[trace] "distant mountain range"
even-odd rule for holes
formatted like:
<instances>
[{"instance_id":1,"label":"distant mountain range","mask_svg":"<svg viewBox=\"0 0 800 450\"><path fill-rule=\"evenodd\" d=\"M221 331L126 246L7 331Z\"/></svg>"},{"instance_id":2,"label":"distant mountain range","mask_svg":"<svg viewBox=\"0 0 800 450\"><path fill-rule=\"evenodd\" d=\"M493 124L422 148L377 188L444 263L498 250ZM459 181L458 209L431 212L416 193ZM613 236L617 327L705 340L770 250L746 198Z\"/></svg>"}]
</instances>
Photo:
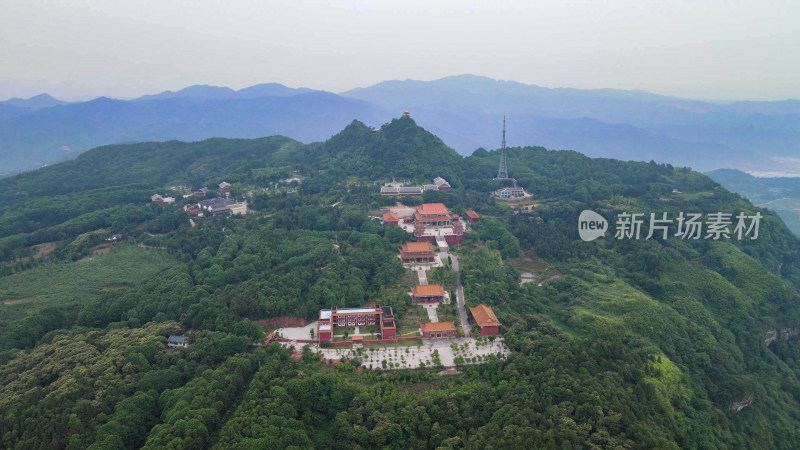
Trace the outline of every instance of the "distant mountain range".
<instances>
[{"instance_id":1,"label":"distant mountain range","mask_svg":"<svg viewBox=\"0 0 800 450\"><path fill-rule=\"evenodd\" d=\"M170 91L165 91L159 94L153 95L145 95L134 100L136 101L159 100L176 98L189 99L193 99L198 101L215 100L250 99L262 97L288 97L300 94L307 94L321 91L304 88L290 88L278 83L264 83L241 89L237 91L226 87L222 87L203 85L196 85L185 88L176 92Z\"/></svg>"},{"instance_id":2,"label":"distant mountain range","mask_svg":"<svg viewBox=\"0 0 800 450\"><path fill-rule=\"evenodd\" d=\"M86 102L50 107L0 121L0 171L7 173L34 167L73 157L82 151L105 144L173 140L196 141L214 137L251 138L276 135L289 136L304 142L325 140L357 117L370 124L378 125L384 122L385 113L370 103L342 97L328 92L296 90L294 94L287 94L258 97L255 91L226 98L224 92L217 89L188 89L174 93L169 92L146 98L131 100L116 100L103 97Z\"/></svg>"},{"instance_id":3,"label":"distant mountain range","mask_svg":"<svg viewBox=\"0 0 800 450\"><path fill-rule=\"evenodd\" d=\"M0 105L5 105L20 108L24 110L37 110L49 107L63 105L69 103L64 101L58 100L47 94L40 94L27 99L17 98L12 98L8 100L0 102Z\"/></svg>"},{"instance_id":4,"label":"distant mountain range","mask_svg":"<svg viewBox=\"0 0 800 450\"><path fill-rule=\"evenodd\" d=\"M294 89L275 83L260 84L236 91L226 87L200 85L129 100L96 99L86 102L68 104L44 94L28 99L13 99L0 103L0 173L23 170L72 157L84 150L104 144L176 139L193 141L213 137L255 137L279 134L305 142L325 140L354 119L373 125L384 123L408 108L416 120L466 156L478 148L499 148L502 115L508 116L508 143L515 146L536 145L559 149L574 149L590 155L632 160L653 160L705 170L730 167L746 170L800 170L800 160L793 159L800 147L800 101L713 103L662 96L643 91L555 89L464 74L432 81L388 81L338 94L304 88Z\"/></svg>"},{"instance_id":5,"label":"distant mountain range","mask_svg":"<svg viewBox=\"0 0 800 450\"><path fill-rule=\"evenodd\" d=\"M510 145L541 145L551 148L577 150L588 155L633 160L653 160L705 170L734 166L745 170L786 168L787 158L797 155L800 148L800 101L712 103L658 95L643 91L554 89L469 75L463 75L426 82L409 80L383 82L370 87L351 90L341 95L368 101L389 110L410 109L418 121L463 153L479 147L498 148L502 115L508 115L508 141ZM800 161L787 161L800 167Z\"/></svg>"}]
</instances>

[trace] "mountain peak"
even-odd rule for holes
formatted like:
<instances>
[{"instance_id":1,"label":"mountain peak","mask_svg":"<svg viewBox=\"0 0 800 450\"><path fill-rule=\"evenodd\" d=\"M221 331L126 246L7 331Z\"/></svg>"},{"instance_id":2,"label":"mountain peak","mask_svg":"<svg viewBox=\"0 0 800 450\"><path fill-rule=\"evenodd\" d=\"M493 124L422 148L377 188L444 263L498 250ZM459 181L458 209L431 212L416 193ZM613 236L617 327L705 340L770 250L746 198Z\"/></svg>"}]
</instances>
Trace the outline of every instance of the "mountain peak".
<instances>
[{"instance_id":1,"label":"mountain peak","mask_svg":"<svg viewBox=\"0 0 800 450\"><path fill-rule=\"evenodd\" d=\"M58 100L46 93L42 93L26 99L20 98L12 98L8 100L0 102L2 104L35 110L41 109L49 107L67 104L67 102Z\"/></svg>"},{"instance_id":2,"label":"mountain peak","mask_svg":"<svg viewBox=\"0 0 800 450\"><path fill-rule=\"evenodd\" d=\"M175 98L180 99L188 99L196 101L243 99L251 99L263 97L288 97L303 94L319 92L324 92L306 88L290 88L279 83L273 83L258 84L248 87L236 91L228 87L215 86L211 85L194 85L175 91L167 90L155 95L146 95L138 98L134 101L141 101L171 99Z\"/></svg>"},{"instance_id":3,"label":"mountain peak","mask_svg":"<svg viewBox=\"0 0 800 450\"><path fill-rule=\"evenodd\" d=\"M175 91L167 90L155 95L145 95L133 100L138 101L159 100L177 98L198 100L202 101L209 100L229 99L235 97L235 91L227 87L214 86L210 85L194 85Z\"/></svg>"},{"instance_id":4,"label":"mountain peak","mask_svg":"<svg viewBox=\"0 0 800 450\"><path fill-rule=\"evenodd\" d=\"M197 96L201 95L226 97L235 92L232 88L210 85L193 85L175 92L182 96Z\"/></svg>"},{"instance_id":5,"label":"mountain peak","mask_svg":"<svg viewBox=\"0 0 800 450\"><path fill-rule=\"evenodd\" d=\"M273 83L264 83L258 84L236 91L236 96L240 98L253 98L269 96L287 97L296 95L317 92L321 92L316 90L305 88L290 88L279 83L271 82Z\"/></svg>"},{"instance_id":6,"label":"mountain peak","mask_svg":"<svg viewBox=\"0 0 800 450\"><path fill-rule=\"evenodd\" d=\"M375 179L397 176L424 182L440 176L453 183L459 183L461 178L461 157L437 137L420 126L410 117L394 118L379 129L371 128L359 121L354 120L343 130L324 143L325 152L333 158L337 169Z\"/></svg>"}]
</instances>

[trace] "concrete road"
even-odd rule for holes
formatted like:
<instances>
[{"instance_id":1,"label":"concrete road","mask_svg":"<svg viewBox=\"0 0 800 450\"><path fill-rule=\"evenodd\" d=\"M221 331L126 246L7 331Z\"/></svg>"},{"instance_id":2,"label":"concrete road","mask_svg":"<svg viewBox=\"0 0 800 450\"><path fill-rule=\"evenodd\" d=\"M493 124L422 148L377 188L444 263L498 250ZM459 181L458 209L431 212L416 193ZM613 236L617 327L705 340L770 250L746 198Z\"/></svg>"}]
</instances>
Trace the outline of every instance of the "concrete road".
<instances>
[{"instance_id":1,"label":"concrete road","mask_svg":"<svg viewBox=\"0 0 800 450\"><path fill-rule=\"evenodd\" d=\"M430 305L423 305L428 315L430 323L438 323L438 317L437 310L438 304L432 304Z\"/></svg>"},{"instance_id":2,"label":"concrete road","mask_svg":"<svg viewBox=\"0 0 800 450\"><path fill-rule=\"evenodd\" d=\"M426 285L428 284L427 277L427 268L423 267L419 267L417 270L419 281L419 285Z\"/></svg>"},{"instance_id":3,"label":"concrete road","mask_svg":"<svg viewBox=\"0 0 800 450\"><path fill-rule=\"evenodd\" d=\"M465 336L469 336L471 329L468 320L466 309L463 285L462 285L459 274L456 292L456 297L457 307L462 327L463 335ZM450 255L453 270L458 276L459 264L457 256L451 252Z\"/></svg>"}]
</instances>

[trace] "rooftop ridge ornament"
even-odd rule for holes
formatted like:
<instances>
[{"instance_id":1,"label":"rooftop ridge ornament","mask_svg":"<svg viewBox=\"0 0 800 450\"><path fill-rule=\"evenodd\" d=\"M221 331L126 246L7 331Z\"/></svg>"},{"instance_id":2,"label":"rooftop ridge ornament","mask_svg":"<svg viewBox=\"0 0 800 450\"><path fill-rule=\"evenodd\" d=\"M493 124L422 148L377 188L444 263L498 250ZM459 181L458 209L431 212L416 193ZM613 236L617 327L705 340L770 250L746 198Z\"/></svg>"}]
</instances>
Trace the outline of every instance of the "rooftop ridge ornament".
<instances>
[{"instance_id":1,"label":"rooftop ridge ornament","mask_svg":"<svg viewBox=\"0 0 800 450\"><path fill-rule=\"evenodd\" d=\"M504 115L503 120L502 142L501 151L501 157L499 169L498 174L496 178L498 180L507 180L509 179L507 167L506 144L506 129L505 131L506 123L506 118Z\"/></svg>"}]
</instances>

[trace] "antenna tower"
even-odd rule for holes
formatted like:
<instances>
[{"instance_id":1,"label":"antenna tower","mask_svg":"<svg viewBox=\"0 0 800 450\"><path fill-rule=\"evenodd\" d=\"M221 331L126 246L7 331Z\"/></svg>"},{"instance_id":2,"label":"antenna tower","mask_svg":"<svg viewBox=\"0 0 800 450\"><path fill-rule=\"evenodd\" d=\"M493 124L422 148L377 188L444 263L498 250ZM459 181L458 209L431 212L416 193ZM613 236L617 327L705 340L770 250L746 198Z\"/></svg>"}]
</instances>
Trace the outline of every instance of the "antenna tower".
<instances>
[{"instance_id":1,"label":"antenna tower","mask_svg":"<svg viewBox=\"0 0 800 450\"><path fill-rule=\"evenodd\" d=\"M499 171L496 179L501 180L505 180L509 179L507 167L506 156L506 145L505 132L506 118L504 115L503 122L502 142L501 153L501 157Z\"/></svg>"}]
</instances>

